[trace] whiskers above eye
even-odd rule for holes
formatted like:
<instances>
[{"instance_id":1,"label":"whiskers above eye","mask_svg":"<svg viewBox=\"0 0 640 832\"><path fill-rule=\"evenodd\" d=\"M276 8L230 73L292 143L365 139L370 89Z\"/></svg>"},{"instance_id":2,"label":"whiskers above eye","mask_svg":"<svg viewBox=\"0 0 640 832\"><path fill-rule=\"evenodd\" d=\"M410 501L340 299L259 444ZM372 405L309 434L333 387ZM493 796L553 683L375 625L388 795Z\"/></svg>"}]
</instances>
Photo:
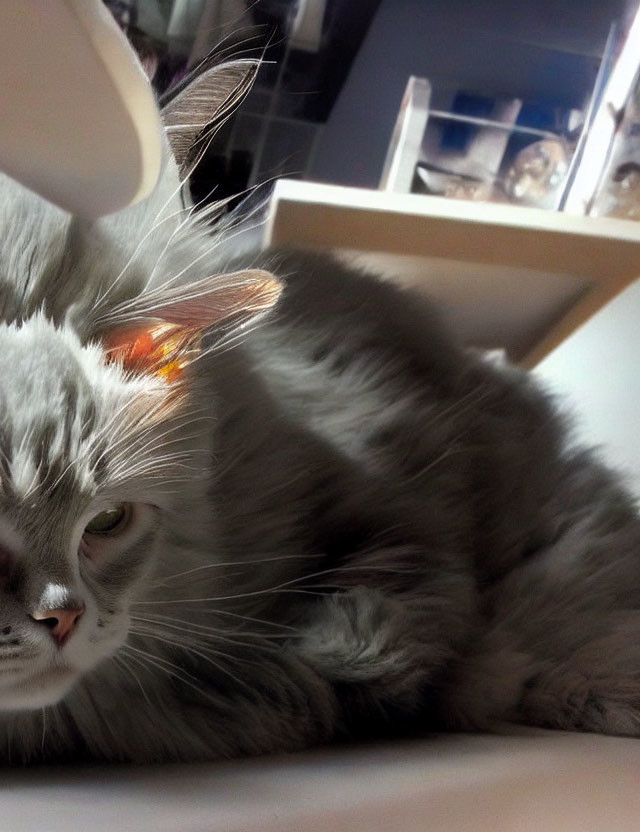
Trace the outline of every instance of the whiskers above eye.
<instances>
[{"instance_id":1,"label":"whiskers above eye","mask_svg":"<svg viewBox=\"0 0 640 832\"><path fill-rule=\"evenodd\" d=\"M212 417L201 408L192 408L189 412L183 413L181 418L172 422L164 431L160 432L153 421L141 431L138 427L133 435L122 430L122 424L118 425L118 436L110 439L109 446L109 453L113 461L124 459L131 454L133 441L135 452L138 456L142 455L151 448L156 452L160 449L170 447L175 444L183 444L199 437L199 433L185 433L185 429L195 424L199 424L205 421L212 421Z\"/></svg>"},{"instance_id":2,"label":"whiskers above eye","mask_svg":"<svg viewBox=\"0 0 640 832\"><path fill-rule=\"evenodd\" d=\"M157 231L161 229L167 222L186 214L188 219L193 210L181 207L164 216L165 212L177 198L184 186L186 180L180 179L177 186L169 194L167 198L156 213L149 228L139 240L132 253L118 274L105 289L102 293L98 294L93 305L94 310L98 310L107 302L108 298L128 272L143 248Z\"/></svg>"},{"instance_id":3,"label":"whiskers above eye","mask_svg":"<svg viewBox=\"0 0 640 832\"><path fill-rule=\"evenodd\" d=\"M226 219L222 215L227 205L232 201L256 191L278 178L271 177L230 197L223 198L201 209L201 202L185 210L186 216L172 233L170 241L164 248L157 259L144 291L149 291L152 280L170 247L177 249L180 245L182 236L187 237L191 248L195 239L199 236L203 249L176 273L169 278L162 281L161 288L165 290L180 282L188 272L202 260L214 256L221 245L228 246L238 235L257 229L267 221L265 217L254 223L254 218L264 212L268 203L268 197L260 201L246 213L239 217L232 215ZM216 219L220 219L221 227L213 232L210 223Z\"/></svg>"}]
</instances>

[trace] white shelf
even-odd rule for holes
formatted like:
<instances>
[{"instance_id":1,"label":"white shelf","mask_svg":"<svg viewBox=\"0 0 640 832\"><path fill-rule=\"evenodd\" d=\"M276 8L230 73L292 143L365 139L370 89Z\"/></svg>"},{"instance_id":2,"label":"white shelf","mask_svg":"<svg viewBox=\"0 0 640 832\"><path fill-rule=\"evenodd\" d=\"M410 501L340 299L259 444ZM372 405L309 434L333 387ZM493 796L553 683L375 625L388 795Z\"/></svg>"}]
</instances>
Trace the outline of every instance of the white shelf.
<instances>
[{"instance_id":1,"label":"white shelf","mask_svg":"<svg viewBox=\"0 0 640 832\"><path fill-rule=\"evenodd\" d=\"M337 252L382 270L390 278L419 288L441 301L454 326L467 341L486 347L505 347L512 357L531 367L569 334L640 275L640 225L624 220L594 218L499 204L473 203L419 195L410 195L289 180L276 182L266 240L272 245L293 245Z\"/></svg>"}]
</instances>

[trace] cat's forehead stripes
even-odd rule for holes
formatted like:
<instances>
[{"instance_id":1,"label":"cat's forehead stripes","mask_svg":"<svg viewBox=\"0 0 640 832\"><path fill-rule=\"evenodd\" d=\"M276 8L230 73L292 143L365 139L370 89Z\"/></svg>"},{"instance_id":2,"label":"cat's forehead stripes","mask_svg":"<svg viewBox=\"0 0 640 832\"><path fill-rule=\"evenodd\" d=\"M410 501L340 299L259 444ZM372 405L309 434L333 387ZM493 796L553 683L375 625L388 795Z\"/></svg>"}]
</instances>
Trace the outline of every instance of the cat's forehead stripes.
<instances>
[{"instance_id":1,"label":"cat's forehead stripes","mask_svg":"<svg viewBox=\"0 0 640 832\"><path fill-rule=\"evenodd\" d=\"M143 379L126 378L117 365L106 365L103 351L97 346L83 346L71 330L56 327L41 314L18 325L0 325L0 354L5 355L7 371L0 375L0 486L4 495L22 500L53 491L92 493L106 484L109 477L109 460L125 454L128 435L134 437L142 420L139 403L141 396L149 399L151 391Z\"/></svg>"},{"instance_id":2,"label":"cat's forehead stripes","mask_svg":"<svg viewBox=\"0 0 640 832\"><path fill-rule=\"evenodd\" d=\"M50 423L36 427L18 443L11 442L2 444L3 465L0 469L0 484L5 495L11 495L21 499L27 499L32 496L41 496L53 490L60 490L69 493L78 491L91 493L100 486L104 473L104 466L97 465L98 457L97 450L90 441L90 437L82 438L83 431L77 420L71 418L58 424Z\"/></svg>"}]
</instances>

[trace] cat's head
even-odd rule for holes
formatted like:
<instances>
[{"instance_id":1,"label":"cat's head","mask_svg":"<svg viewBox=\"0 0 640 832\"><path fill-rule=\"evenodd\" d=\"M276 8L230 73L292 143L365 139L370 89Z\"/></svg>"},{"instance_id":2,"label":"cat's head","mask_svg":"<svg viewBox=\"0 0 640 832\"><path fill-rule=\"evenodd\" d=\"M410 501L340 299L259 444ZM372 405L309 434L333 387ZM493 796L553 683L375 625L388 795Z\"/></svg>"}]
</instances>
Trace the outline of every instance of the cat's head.
<instances>
[{"instance_id":1,"label":"cat's head","mask_svg":"<svg viewBox=\"0 0 640 832\"><path fill-rule=\"evenodd\" d=\"M0 632L0 710L35 708L57 702L82 675L116 651L128 636L129 607L152 565L166 510L175 505L174 491L185 492L206 475L211 417L200 391L201 359L212 329L235 325L274 304L280 288L270 274L254 271L205 279L182 289L159 289L114 307L93 337L80 339L70 325L54 321L42 312L0 324Z\"/></svg>"},{"instance_id":2,"label":"cat's head","mask_svg":"<svg viewBox=\"0 0 640 832\"><path fill-rule=\"evenodd\" d=\"M220 65L207 61L167 97L163 114L171 151L157 188L147 200L88 228L4 176L0 176L0 575L0 711L37 708L59 701L83 674L116 652L128 635L130 605L152 567L167 511L175 511L180 499L188 512L190 490L204 488L209 454L210 416L197 381L203 350L213 330L233 328L274 304L280 289L274 278L262 272L206 277L214 271L206 230L181 212L179 169L183 181L202 153L213 131L248 90L256 70L254 61Z\"/></svg>"}]
</instances>

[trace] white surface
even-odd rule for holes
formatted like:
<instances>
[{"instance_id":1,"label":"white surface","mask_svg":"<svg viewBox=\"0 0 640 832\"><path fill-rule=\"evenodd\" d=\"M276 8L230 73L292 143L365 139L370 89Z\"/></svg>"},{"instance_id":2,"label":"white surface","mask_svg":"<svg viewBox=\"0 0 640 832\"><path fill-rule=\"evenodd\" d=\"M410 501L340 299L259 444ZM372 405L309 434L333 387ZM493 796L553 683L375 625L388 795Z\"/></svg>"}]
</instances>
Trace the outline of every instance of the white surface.
<instances>
[{"instance_id":1,"label":"white surface","mask_svg":"<svg viewBox=\"0 0 640 832\"><path fill-rule=\"evenodd\" d=\"M459 736L356 749L336 749L273 759L247 760L222 764L145 768L101 767L3 772L0 788L1 828L7 832L269 832L569 832L620 832L640 829L640 741L544 732L539 736L507 737Z\"/></svg>"},{"instance_id":2,"label":"white surface","mask_svg":"<svg viewBox=\"0 0 640 832\"><path fill-rule=\"evenodd\" d=\"M530 367L640 273L640 224L626 221L570 215L537 209L459 201L437 197L331 186L292 180L278 180L273 194L267 240L276 245L295 245L323 250L354 251L385 261L385 271L394 272L400 281L423 287L450 307L454 293L461 308L462 335L483 346L508 346L512 360L524 359ZM495 344L494 332L502 331L503 345ZM493 324L486 326L486 310L492 310ZM442 261L451 264L443 281ZM478 295L481 284L482 303L473 304ZM579 294L585 287L590 290L583 297Z\"/></svg>"},{"instance_id":3,"label":"white surface","mask_svg":"<svg viewBox=\"0 0 640 832\"><path fill-rule=\"evenodd\" d=\"M451 259L418 257L380 253L338 252L346 261L368 269L392 281L424 293L431 298L436 298L447 323L463 342L485 349L506 349L511 359L516 361L523 357L556 320L560 311L570 308L590 285L588 279L563 274L560 280L557 275L546 271L463 262Z\"/></svg>"},{"instance_id":4,"label":"white surface","mask_svg":"<svg viewBox=\"0 0 640 832\"><path fill-rule=\"evenodd\" d=\"M0 168L29 187L65 209L91 219L131 204L149 193L157 181L162 157L161 124L149 83L127 42L101 0L1 0L0 5Z\"/></svg>"},{"instance_id":5,"label":"white surface","mask_svg":"<svg viewBox=\"0 0 640 832\"><path fill-rule=\"evenodd\" d=\"M536 368L535 373L551 390L559 394L575 421L577 438L591 445L599 445L606 460L626 473L629 484L640 497L640 281L636 281L609 304L602 309L545 358Z\"/></svg>"},{"instance_id":6,"label":"white surface","mask_svg":"<svg viewBox=\"0 0 640 832\"><path fill-rule=\"evenodd\" d=\"M429 113L431 87L428 80L411 76L403 97L383 168L379 186L381 190L402 193L410 193L416 170Z\"/></svg>"},{"instance_id":7,"label":"white surface","mask_svg":"<svg viewBox=\"0 0 640 832\"><path fill-rule=\"evenodd\" d=\"M609 237L638 242L640 233L636 224L611 218L592 218L506 204L482 203L411 194L388 194L377 190L330 185L291 179L278 179L273 194L273 202L277 208L279 202L294 202L300 205L335 207L355 211L380 212L427 218L440 218L460 222L464 228L474 224L482 226L488 225L561 234L587 238L592 236ZM496 242L485 239L488 256ZM401 246L404 240L401 236L396 242L396 246ZM541 251L540 258L545 256Z\"/></svg>"}]
</instances>

